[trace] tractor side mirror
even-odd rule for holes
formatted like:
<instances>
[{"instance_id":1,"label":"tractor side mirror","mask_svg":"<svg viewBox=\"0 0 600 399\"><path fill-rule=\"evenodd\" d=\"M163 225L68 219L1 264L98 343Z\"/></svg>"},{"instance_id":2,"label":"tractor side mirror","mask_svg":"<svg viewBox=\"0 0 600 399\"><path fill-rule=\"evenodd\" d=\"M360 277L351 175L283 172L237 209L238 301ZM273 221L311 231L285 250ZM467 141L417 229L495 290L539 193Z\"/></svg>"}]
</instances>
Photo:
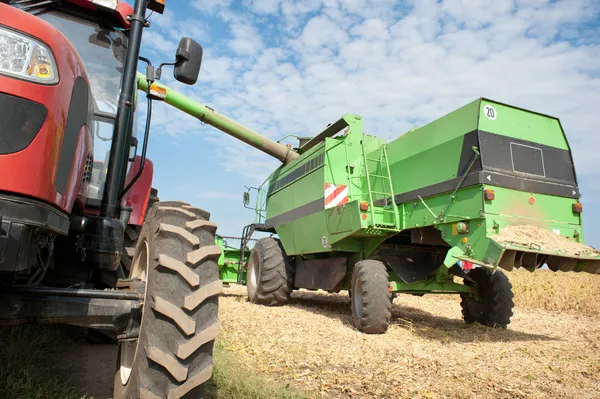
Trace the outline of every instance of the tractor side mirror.
<instances>
[{"instance_id":1,"label":"tractor side mirror","mask_svg":"<svg viewBox=\"0 0 600 399\"><path fill-rule=\"evenodd\" d=\"M244 192L243 195L243 202L244 206L248 206L250 202L250 196L249 192Z\"/></svg>"},{"instance_id":2,"label":"tractor side mirror","mask_svg":"<svg viewBox=\"0 0 600 399\"><path fill-rule=\"evenodd\" d=\"M202 46L191 38L183 37L180 42L176 54L176 61L174 69L174 75L175 79L185 84L192 85L196 83L198 76L200 70L203 52Z\"/></svg>"}]
</instances>

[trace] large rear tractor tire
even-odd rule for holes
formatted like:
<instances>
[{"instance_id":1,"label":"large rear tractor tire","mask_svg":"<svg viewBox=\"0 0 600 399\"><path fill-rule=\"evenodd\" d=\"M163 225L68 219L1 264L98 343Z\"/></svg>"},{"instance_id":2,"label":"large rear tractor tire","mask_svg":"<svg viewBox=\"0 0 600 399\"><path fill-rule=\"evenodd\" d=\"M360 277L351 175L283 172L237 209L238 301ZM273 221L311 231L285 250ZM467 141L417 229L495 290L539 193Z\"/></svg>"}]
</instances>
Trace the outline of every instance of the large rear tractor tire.
<instances>
[{"instance_id":1,"label":"large rear tractor tire","mask_svg":"<svg viewBox=\"0 0 600 399\"><path fill-rule=\"evenodd\" d=\"M137 241L129 278L141 280L140 288L144 290L144 304L141 311L141 321L137 339L120 341L118 352L118 366L114 383L114 399L165 398L201 398L205 384L212 377L214 341L219 332L218 311L218 294L222 291L217 262L221 250L215 243L216 225L209 221L209 213L182 202L156 202L148 212Z\"/></svg>"},{"instance_id":2,"label":"large rear tractor tire","mask_svg":"<svg viewBox=\"0 0 600 399\"><path fill-rule=\"evenodd\" d=\"M121 265L125 274L127 276L132 266L137 241L141 232L141 226L127 225L125 229L125 232L123 244L123 253L121 257Z\"/></svg>"},{"instance_id":3,"label":"large rear tractor tire","mask_svg":"<svg viewBox=\"0 0 600 399\"><path fill-rule=\"evenodd\" d=\"M247 291L250 302L268 306L275 306L282 305L288 300L293 289L294 273L294 267L291 260L286 254L279 240L270 237L266 237L258 240L251 252L248 263L247 282Z\"/></svg>"},{"instance_id":4,"label":"large rear tractor tire","mask_svg":"<svg viewBox=\"0 0 600 399\"><path fill-rule=\"evenodd\" d=\"M121 266L126 276L129 273L133 259L137 242L140 234L142 226L130 225L126 226L123 245L124 249L121 258ZM151 188L150 196L149 196L146 213L149 213L153 206L153 204L159 201L157 189Z\"/></svg>"},{"instance_id":5,"label":"large rear tractor tire","mask_svg":"<svg viewBox=\"0 0 600 399\"><path fill-rule=\"evenodd\" d=\"M476 288L477 298L465 294L461 294L461 304L464 321L469 324L476 322L486 326L506 328L510 322L513 315L513 297L512 286L507 277L503 272L497 269L495 270L485 267L478 267L469 271L468 275L475 283L465 280L465 284Z\"/></svg>"},{"instance_id":6,"label":"large rear tractor tire","mask_svg":"<svg viewBox=\"0 0 600 399\"><path fill-rule=\"evenodd\" d=\"M387 331L391 318L391 294L389 290L389 276L385 264L376 260L362 260L355 264L352 275L351 288L351 301L353 325L360 331L369 334L381 334Z\"/></svg>"}]
</instances>

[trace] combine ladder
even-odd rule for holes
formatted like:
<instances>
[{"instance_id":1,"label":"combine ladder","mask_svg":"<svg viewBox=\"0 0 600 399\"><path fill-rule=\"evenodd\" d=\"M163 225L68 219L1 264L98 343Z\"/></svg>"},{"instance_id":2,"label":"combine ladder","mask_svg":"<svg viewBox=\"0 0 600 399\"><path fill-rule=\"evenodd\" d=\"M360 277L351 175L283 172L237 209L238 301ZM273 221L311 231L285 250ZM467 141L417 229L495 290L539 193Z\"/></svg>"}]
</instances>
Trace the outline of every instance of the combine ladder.
<instances>
[{"instance_id":1,"label":"combine ladder","mask_svg":"<svg viewBox=\"0 0 600 399\"><path fill-rule=\"evenodd\" d=\"M373 225L378 229L395 231L400 229L400 221L397 207L395 204L391 176L387 154L386 146L384 143L380 148L379 159L368 158L361 140L362 153L364 168L364 175L366 179L370 212ZM369 170L368 162L372 162L376 164L375 173L371 173ZM393 223L386 222L384 218L385 214L393 216ZM376 215L381 215L382 222L376 222ZM372 189L373 185L377 188L381 187L381 191L376 191ZM375 205L375 201L383 202L383 205ZM374 184L370 183L373 178Z\"/></svg>"}]
</instances>

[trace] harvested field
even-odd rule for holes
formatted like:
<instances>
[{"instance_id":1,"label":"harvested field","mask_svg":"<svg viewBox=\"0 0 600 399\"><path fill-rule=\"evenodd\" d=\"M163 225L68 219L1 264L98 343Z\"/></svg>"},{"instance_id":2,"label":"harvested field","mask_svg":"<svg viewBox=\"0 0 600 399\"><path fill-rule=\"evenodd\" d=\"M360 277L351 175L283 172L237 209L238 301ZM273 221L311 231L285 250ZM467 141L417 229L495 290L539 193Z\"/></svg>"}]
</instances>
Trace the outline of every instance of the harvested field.
<instances>
[{"instance_id":1,"label":"harvested field","mask_svg":"<svg viewBox=\"0 0 600 399\"><path fill-rule=\"evenodd\" d=\"M349 300L345 293L329 294L304 291L295 292L290 303L284 307L270 308L248 304L244 287L234 286L225 289L221 302L222 333L219 340L224 349L234 354L240 365L310 392L309 397L322 398L597 398L600 391L600 323L597 318L599 308L600 276L558 273L518 271L508 274L515 286L517 307L509 330L493 329L462 323L458 298L451 296L432 296L416 297L401 295L394 301L392 323L386 335L367 335L359 333L352 327Z\"/></svg>"},{"instance_id":2,"label":"harvested field","mask_svg":"<svg viewBox=\"0 0 600 399\"><path fill-rule=\"evenodd\" d=\"M542 309L558 312L567 312L591 316L600 316L600 275L593 275L588 273L558 272L554 273L549 271L541 270L531 273L523 269L519 269L507 274L512 284L515 295L515 303L519 308Z\"/></svg>"}]
</instances>

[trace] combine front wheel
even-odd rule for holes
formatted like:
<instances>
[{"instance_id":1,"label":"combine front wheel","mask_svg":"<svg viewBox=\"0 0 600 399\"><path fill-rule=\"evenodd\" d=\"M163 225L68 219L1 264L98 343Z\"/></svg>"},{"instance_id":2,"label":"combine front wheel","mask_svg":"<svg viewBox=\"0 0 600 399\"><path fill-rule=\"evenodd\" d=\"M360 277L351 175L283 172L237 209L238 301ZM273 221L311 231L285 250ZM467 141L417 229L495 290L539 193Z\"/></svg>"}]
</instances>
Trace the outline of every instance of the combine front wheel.
<instances>
[{"instance_id":1,"label":"combine front wheel","mask_svg":"<svg viewBox=\"0 0 600 399\"><path fill-rule=\"evenodd\" d=\"M478 267L469 271L468 275L476 284L465 280L465 285L475 286L477 294L476 298L461 293L461 304L463 317L465 322L470 324L476 322L487 326L507 328L513 314L512 310L514 305L512 287L506 275L499 270L495 270L485 267Z\"/></svg>"},{"instance_id":2,"label":"combine front wheel","mask_svg":"<svg viewBox=\"0 0 600 399\"><path fill-rule=\"evenodd\" d=\"M269 237L258 240L254 248L252 249L248 263L247 287L248 297L251 302L268 306L282 305L288 300L293 288L294 268L292 263L286 254L279 240Z\"/></svg>"},{"instance_id":3,"label":"combine front wheel","mask_svg":"<svg viewBox=\"0 0 600 399\"><path fill-rule=\"evenodd\" d=\"M126 333L134 338L121 337L118 356L118 369L115 376L114 399L165 398L200 397L205 382L211 378L213 365L212 356L214 341L219 332L218 313L218 295L221 291L217 262L221 249L214 244L215 224L208 221L209 213L180 202L157 202L149 211L139 236L129 276L146 293L137 335L133 325Z\"/></svg>"},{"instance_id":4,"label":"combine front wheel","mask_svg":"<svg viewBox=\"0 0 600 399\"><path fill-rule=\"evenodd\" d=\"M352 274L351 291L352 318L354 326L359 330L365 333L372 334L379 334L387 332L391 317L391 295L389 291L389 278L385 264L376 260L364 260L356 263Z\"/></svg>"}]
</instances>

